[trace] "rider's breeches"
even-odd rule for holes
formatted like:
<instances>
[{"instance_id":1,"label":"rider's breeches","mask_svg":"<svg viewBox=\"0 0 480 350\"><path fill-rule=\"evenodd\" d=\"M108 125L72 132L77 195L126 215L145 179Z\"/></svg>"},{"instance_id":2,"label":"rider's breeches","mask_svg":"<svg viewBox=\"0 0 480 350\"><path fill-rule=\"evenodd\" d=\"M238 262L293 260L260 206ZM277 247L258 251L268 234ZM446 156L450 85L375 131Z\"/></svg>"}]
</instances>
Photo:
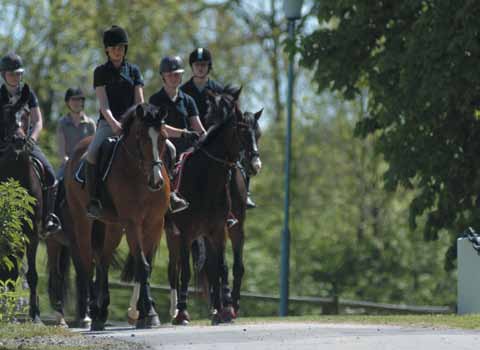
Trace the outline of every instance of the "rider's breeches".
<instances>
[{"instance_id":1,"label":"rider's breeches","mask_svg":"<svg viewBox=\"0 0 480 350\"><path fill-rule=\"evenodd\" d=\"M54 169L38 145L34 145L33 150L32 148L31 154L36 158L40 160L43 165L46 172L46 186L49 187L54 185L56 180L56 177Z\"/></svg>"},{"instance_id":2,"label":"rider's breeches","mask_svg":"<svg viewBox=\"0 0 480 350\"><path fill-rule=\"evenodd\" d=\"M114 136L114 132L108 123L102 118L98 123L96 131L93 139L88 148L86 157L87 161L91 164L96 164L96 162L99 150L104 140L110 137Z\"/></svg>"}]
</instances>

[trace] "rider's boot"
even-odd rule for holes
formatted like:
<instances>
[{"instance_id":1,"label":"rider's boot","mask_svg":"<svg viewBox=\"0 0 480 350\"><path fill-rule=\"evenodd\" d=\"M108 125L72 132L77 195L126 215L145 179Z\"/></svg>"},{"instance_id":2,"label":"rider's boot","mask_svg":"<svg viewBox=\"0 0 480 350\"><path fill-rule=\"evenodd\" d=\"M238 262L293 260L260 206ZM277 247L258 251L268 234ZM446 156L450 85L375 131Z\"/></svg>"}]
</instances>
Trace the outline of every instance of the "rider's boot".
<instances>
[{"instance_id":1,"label":"rider's boot","mask_svg":"<svg viewBox=\"0 0 480 350\"><path fill-rule=\"evenodd\" d=\"M87 215L92 219L98 219L102 214L103 209L100 201L98 197L97 188L97 182L96 165L89 163L87 160L85 163L85 175L86 187L89 194L90 200L87 206Z\"/></svg>"},{"instance_id":2,"label":"rider's boot","mask_svg":"<svg viewBox=\"0 0 480 350\"><path fill-rule=\"evenodd\" d=\"M59 181L55 180L54 184L44 190L44 226L43 228L46 235L49 235L57 232L61 230L62 226L59 218L54 212L55 208L56 198L58 187L58 182Z\"/></svg>"},{"instance_id":3,"label":"rider's boot","mask_svg":"<svg viewBox=\"0 0 480 350\"><path fill-rule=\"evenodd\" d=\"M172 190L170 194L170 202L169 209L170 213L174 213L182 211L189 207L189 202L185 199L181 195L174 187L178 188L180 184L177 184L177 186L171 186ZM174 184L175 180L174 181L175 165L175 159L176 149L169 149L168 153L170 157L168 164L167 169L171 184ZM172 143L166 145L174 148Z\"/></svg>"}]
</instances>

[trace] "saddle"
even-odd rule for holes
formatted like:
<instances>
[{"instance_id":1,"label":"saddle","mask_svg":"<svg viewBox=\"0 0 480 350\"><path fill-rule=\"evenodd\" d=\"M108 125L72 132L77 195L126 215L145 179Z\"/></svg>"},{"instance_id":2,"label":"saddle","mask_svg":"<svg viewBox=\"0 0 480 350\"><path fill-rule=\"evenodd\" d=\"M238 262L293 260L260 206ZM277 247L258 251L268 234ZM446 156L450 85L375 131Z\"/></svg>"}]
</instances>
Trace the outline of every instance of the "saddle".
<instances>
[{"instance_id":1,"label":"saddle","mask_svg":"<svg viewBox=\"0 0 480 350\"><path fill-rule=\"evenodd\" d=\"M103 207L115 210L111 197L105 185L117 152L118 147L121 141L121 136L119 137L108 137L102 144L99 151L97 161L97 172L100 176L97 177L97 189L100 201ZM85 170L86 154L84 154L78 166L74 177L76 181L85 186Z\"/></svg>"},{"instance_id":2,"label":"saddle","mask_svg":"<svg viewBox=\"0 0 480 350\"><path fill-rule=\"evenodd\" d=\"M121 139L121 137L108 137L102 144L99 151L98 156L96 167L97 167L97 173L101 175L97 180L100 187L104 187L101 185L106 182L111 169L112 164L116 154L117 149ZM86 154L84 154L79 164L75 173L75 180L81 184L85 184L85 170Z\"/></svg>"}]
</instances>

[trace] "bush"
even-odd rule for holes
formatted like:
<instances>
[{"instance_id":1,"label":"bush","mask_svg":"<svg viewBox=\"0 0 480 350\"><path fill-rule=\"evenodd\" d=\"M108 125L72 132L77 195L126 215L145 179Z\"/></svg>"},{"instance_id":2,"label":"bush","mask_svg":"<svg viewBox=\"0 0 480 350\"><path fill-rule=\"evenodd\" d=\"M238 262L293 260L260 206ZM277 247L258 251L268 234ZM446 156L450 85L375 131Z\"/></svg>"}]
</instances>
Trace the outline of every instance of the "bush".
<instances>
[{"instance_id":1,"label":"bush","mask_svg":"<svg viewBox=\"0 0 480 350\"><path fill-rule=\"evenodd\" d=\"M0 270L11 270L15 265L15 260L19 263L25 251L28 241L28 237L23 234L23 225L26 224L32 227L32 222L29 215L33 213L33 207L36 201L16 180L10 179L8 181L0 183Z\"/></svg>"}]
</instances>

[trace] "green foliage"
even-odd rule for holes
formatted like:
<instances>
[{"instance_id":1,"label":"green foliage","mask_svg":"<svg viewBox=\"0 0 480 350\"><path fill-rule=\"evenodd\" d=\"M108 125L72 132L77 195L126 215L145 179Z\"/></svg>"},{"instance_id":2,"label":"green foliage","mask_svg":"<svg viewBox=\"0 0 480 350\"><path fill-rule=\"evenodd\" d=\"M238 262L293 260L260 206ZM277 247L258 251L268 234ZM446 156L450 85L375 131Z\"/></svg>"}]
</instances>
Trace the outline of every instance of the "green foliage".
<instances>
[{"instance_id":1,"label":"green foliage","mask_svg":"<svg viewBox=\"0 0 480 350\"><path fill-rule=\"evenodd\" d=\"M0 280L0 324L11 322L17 320L19 316L24 316L28 314L28 302L29 294L28 289L23 289L23 281L20 276L15 282L9 279L5 281Z\"/></svg>"},{"instance_id":2,"label":"green foliage","mask_svg":"<svg viewBox=\"0 0 480 350\"><path fill-rule=\"evenodd\" d=\"M424 233L426 240L438 239L441 228L449 229L453 245L458 233L468 225L479 226L480 220L477 199L480 190L478 152L480 148L480 122L478 118L478 108L480 72L477 62L480 51L479 40L480 3L472 1L460 2L447 0L433 1L370 2L322 0L318 2L318 20L325 25L303 38L300 49L305 67L314 67L314 78L321 90L328 89L341 92L344 96L351 99L365 86L368 90L368 116L357 123L356 132L359 136L376 135L376 149L384 155L389 166L384 175L386 188L394 189L400 186L418 189L410 205L410 226L416 228L416 218L427 215Z\"/></svg>"},{"instance_id":3,"label":"green foliage","mask_svg":"<svg viewBox=\"0 0 480 350\"><path fill-rule=\"evenodd\" d=\"M26 245L28 242L28 237L23 234L23 225L28 225L32 228L32 223L29 215L33 213L33 206L36 200L22 187L21 187L17 181L11 179L6 182L0 183L0 268L5 268L10 271L13 268L15 259L19 262L25 250Z\"/></svg>"}]
</instances>

